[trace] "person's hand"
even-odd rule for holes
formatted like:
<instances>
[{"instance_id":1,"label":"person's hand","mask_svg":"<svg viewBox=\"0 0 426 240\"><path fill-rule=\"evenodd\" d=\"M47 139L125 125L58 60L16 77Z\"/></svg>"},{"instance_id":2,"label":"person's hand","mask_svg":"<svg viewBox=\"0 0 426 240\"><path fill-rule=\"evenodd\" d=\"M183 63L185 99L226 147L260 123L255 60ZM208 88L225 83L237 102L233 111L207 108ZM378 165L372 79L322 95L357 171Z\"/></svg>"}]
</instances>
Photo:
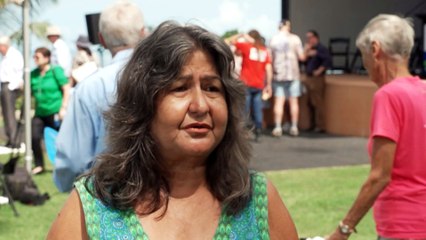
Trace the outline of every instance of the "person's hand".
<instances>
[{"instance_id":1,"label":"person's hand","mask_svg":"<svg viewBox=\"0 0 426 240\"><path fill-rule=\"evenodd\" d=\"M313 71L313 76L317 77L321 75L322 74L322 70L321 69L317 69Z\"/></svg>"},{"instance_id":2,"label":"person's hand","mask_svg":"<svg viewBox=\"0 0 426 240\"><path fill-rule=\"evenodd\" d=\"M312 46L309 42L305 42L304 45L304 49L305 51L311 49L312 47Z\"/></svg>"},{"instance_id":3,"label":"person's hand","mask_svg":"<svg viewBox=\"0 0 426 240\"><path fill-rule=\"evenodd\" d=\"M262 99L264 100L268 100L272 95L272 87L269 85L265 86L265 87L262 92Z\"/></svg>"},{"instance_id":4,"label":"person's hand","mask_svg":"<svg viewBox=\"0 0 426 240\"><path fill-rule=\"evenodd\" d=\"M65 107L61 107L60 111L59 112L59 119L62 121L64 118L66 114L66 108Z\"/></svg>"},{"instance_id":5,"label":"person's hand","mask_svg":"<svg viewBox=\"0 0 426 240\"><path fill-rule=\"evenodd\" d=\"M323 238L326 240L345 240L349 239L349 235L345 235L341 233L339 229L337 229L330 235Z\"/></svg>"},{"instance_id":6,"label":"person's hand","mask_svg":"<svg viewBox=\"0 0 426 240\"><path fill-rule=\"evenodd\" d=\"M244 39L248 42L253 44L255 41L255 39L250 36L250 35L246 33L247 34L243 34Z\"/></svg>"},{"instance_id":7,"label":"person's hand","mask_svg":"<svg viewBox=\"0 0 426 240\"><path fill-rule=\"evenodd\" d=\"M317 55L317 50L313 49L308 49L307 51L306 49L306 54L308 57L312 57Z\"/></svg>"},{"instance_id":8,"label":"person's hand","mask_svg":"<svg viewBox=\"0 0 426 240\"><path fill-rule=\"evenodd\" d=\"M312 50L312 45L308 43L305 43L304 45L304 49L305 55L311 48Z\"/></svg>"}]
</instances>

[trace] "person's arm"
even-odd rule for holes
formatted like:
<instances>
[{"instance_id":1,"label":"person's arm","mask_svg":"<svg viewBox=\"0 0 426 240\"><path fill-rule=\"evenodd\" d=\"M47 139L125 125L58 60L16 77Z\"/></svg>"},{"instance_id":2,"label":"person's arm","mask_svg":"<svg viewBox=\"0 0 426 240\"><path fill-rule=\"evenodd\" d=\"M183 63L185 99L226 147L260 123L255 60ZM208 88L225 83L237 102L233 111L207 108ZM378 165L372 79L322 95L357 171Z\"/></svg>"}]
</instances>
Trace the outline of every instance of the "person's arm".
<instances>
[{"instance_id":1,"label":"person's arm","mask_svg":"<svg viewBox=\"0 0 426 240\"><path fill-rule=\"evenodd\" d=\"M70 191L77 176L84 172L87 168L96 152L96 140L98 136L97 129L102 126L99 126L98 118L95 103L91 104L86 102L87 94L83 92L81 88L77 88L70 100L67 111L67 115L61 125L56 141L57 153L56 152L54 175L54 181L58 189L62 192Z\"/></svg>"},{"instance_id":2,"label":"person's arm","mask_svg":"<svg viewBox=\"0 0 426 240\"><path fill-rule=\"evenodd\" d=\"M299 61L302 62L306 61L306 57L307 59L305 52L302 42L299 37L297 37L296 44L296 53Z\"/></svg>"},{"instance_id":3,"label":"person's arm","mask_svg":"<svg viewBox=\"0 0 426 240\"><path fill-rule=\"evenodd\" d=\"M318 58L320 58L322 63L321 64L319 67L320 68L315 69L313 73L314 76L319 76L323 74L327 69L331 67L331 58L330 53L329 53L327 48L323 47L319 47L316 52Z\"/></svg>"},{"instance_id":4,"label":"person's arm","mask_svg":"<svg viewBox=\"0 0 426 240\"><path fill-rule=\"evenodd\" d=\"M243 38L247 41L253 43L254 43L255 40L252 37L245 33L237 33L223 40L228 44L231 45L235 45L237 43L238 39Z\"/></svg>"},{"instance_id":5,"label":"person's arm","mask_svg":"<svg viewBox=\"0 0 426 240\"><path fill-rule=\"evenodd\" d=\"M396 143L388 138L380 137L373 137L373 145L371 169L368 178L362 186L356 199L349 211L342 221L343 224L348 225L350 229L354 229L368 211L372 206L379 195L390 182L393 163L396 147ZM338 227L331 236L326 239L331 240L349 239L349 235L342 235Z\"/></svg>"},{"instance_id":6,"label":"person's arm","mask_svg":"<svg viewBox=\"0 0 426 240\"><path fill-rule=\"evenodd\" d=\"M272 65L271 63L267 63L265 66L266 74L266 85L264 89L264 90L267 94L272 95L272 86L273 72Z\"/></svg>"},{"instance_id":7,"label":"person's arm","mask_svg":"<svg viewBox=\"0 0 426 240\"><path fill-rule=\"evenodd\" d=\"M69 100L70 92L71 88L71 84L69 83L66 84L61 87L61 88L63 96L62 99L62 104L59 113L59 117L62 121L63 120L66 114Z\"/></svg>"},{"instance_id":8,"label":"person's arm","mask_svg":"<svg viewBox=\"0 0 426 240\"><path fill-rule=\"evenodd\" d=\"M267 187L268 203L268 219L270 238L272 240L297 240L298 238L297 232L293 221L286 207L281 199L279 194L276 189L271 182L268 181Z\"/></svg>"},{"instance_id":9,"label":"person's arm","mask_svg":"<svg viewBox=\"0 0 426 240\"><path fill-rule=\"evenodd\" d=\"M305 43L304 48L304 53L306 57L306 58L311 57L312 57L316 56L317 52L314 48L313 50L313 46L311 44L307 43Z\"/></svg>"},{"instance_id":10,"label":"person's arm","mask_svg":"<svg viewBox=\"0 0 426 240\"><path fill-rule=\"evenodd\" d=\"M55 80L60 88L62 93L62 102L61 106L59 110L59 117L62 121L63 120L66 113L68 104L71 86L70 85L68 77L66 76L63 68L59 66L53 66L53 76Z\"/></svg>"},{"instance_id":11,"label":"person's arm","mask_svg":"<svg viewBox=\"0 0 426 240\"><path fill-rule=\"evenodd\" d=\"M70 195L68 199L55 220L54 220L46 238L46 239L50 240L50 239L54 240L59 239L64 240L71 239L69 240L79 239L83 240L88 239L87 230L85 226L85 222L84 213L80 199L76 190L73 190Z\"/></svg>"},{"instance_id":12,"label":"person's arm","mask_svg":"<svg viewBox=\"0 0 426 240\"><path fill-rule=\"evenodd\" d=\"M313 76L319 76L323 74L326 70L327 68L324 66L322 65L320 66L316 69L313 71Z\"/></svg>"}]
</instances>

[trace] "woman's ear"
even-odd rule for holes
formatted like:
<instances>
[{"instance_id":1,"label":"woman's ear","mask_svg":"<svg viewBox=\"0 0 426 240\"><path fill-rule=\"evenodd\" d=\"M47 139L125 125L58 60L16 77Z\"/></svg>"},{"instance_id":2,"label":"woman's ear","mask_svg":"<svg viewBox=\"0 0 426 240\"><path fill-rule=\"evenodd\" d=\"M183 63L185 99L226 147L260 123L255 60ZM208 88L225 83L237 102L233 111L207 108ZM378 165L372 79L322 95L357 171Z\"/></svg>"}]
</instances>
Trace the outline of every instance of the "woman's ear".
<instances>
[{"instance_id":1,"label":"woman's ear","mask_svg":"<svg viewBox=\"0 0 426 240\"><path fill-rule=\"evenodd\" d=\"M377 60L382 57L382 51L380 43L376 41L372 41L371 46L371 53L373 57L374 60Z\"/></svg>"},{"instance_id":2,"label":"woman's ear","mask_svg":"<svg viewBox=\"0 0 426 240\"><path fill-rule=\"evenodd\" d=\"M140 36L141 38L145 38L147 34L146 35L145 27L142 27L140 31Z\"/></svg>"}]
</instances>

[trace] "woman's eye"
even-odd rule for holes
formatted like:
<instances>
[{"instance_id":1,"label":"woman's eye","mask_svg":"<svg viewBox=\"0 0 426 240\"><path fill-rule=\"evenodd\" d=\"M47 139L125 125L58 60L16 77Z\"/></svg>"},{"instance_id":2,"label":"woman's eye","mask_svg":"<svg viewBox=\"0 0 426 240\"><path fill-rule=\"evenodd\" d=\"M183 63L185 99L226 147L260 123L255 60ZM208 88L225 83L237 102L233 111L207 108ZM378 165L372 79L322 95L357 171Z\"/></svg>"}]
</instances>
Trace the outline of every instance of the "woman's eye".
<instances>
[{"instance_id":1,"label":"woman's eye","mask_svg":"<svg viewBox=\"0 0 426 240\"><path fill-rule=\"evenodd\" d=\"M208 86L207 88L206 86L206 91L211 92L221 92L221 88L216 86Z\"/></svg>"},{"instance_id":2,"label":"woman's eye","mask_svg":"<svg viewBox=\"0 0 426 240\"><path fill-rule=\"evenodd\" d=\"M172 91L175 92L181 92L187 90L187 87L185 86L179 86L172 88Z\"/></svg>"}]
</instances>

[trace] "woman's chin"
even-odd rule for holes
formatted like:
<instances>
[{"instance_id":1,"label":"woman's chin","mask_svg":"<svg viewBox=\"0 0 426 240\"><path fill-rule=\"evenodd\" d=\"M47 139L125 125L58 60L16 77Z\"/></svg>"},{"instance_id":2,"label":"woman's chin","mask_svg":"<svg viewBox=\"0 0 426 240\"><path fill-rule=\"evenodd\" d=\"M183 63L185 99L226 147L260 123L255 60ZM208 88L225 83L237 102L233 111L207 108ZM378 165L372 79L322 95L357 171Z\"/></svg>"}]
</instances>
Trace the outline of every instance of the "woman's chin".
<instances>
[{"instance_id":1,"label":"woman's chin","mask_svg":"<svg viewBox=\"0 0 426 240\"><path fill-rule=\"evenodd\" d=\"M207 158L214 149L216 147L211 144L207 145L207 146L203 144L195 144L191 146L188 146L190 147L184 149L183 152L186 156L190 157L199 158Z\"/></svg>"}]
</instances>

